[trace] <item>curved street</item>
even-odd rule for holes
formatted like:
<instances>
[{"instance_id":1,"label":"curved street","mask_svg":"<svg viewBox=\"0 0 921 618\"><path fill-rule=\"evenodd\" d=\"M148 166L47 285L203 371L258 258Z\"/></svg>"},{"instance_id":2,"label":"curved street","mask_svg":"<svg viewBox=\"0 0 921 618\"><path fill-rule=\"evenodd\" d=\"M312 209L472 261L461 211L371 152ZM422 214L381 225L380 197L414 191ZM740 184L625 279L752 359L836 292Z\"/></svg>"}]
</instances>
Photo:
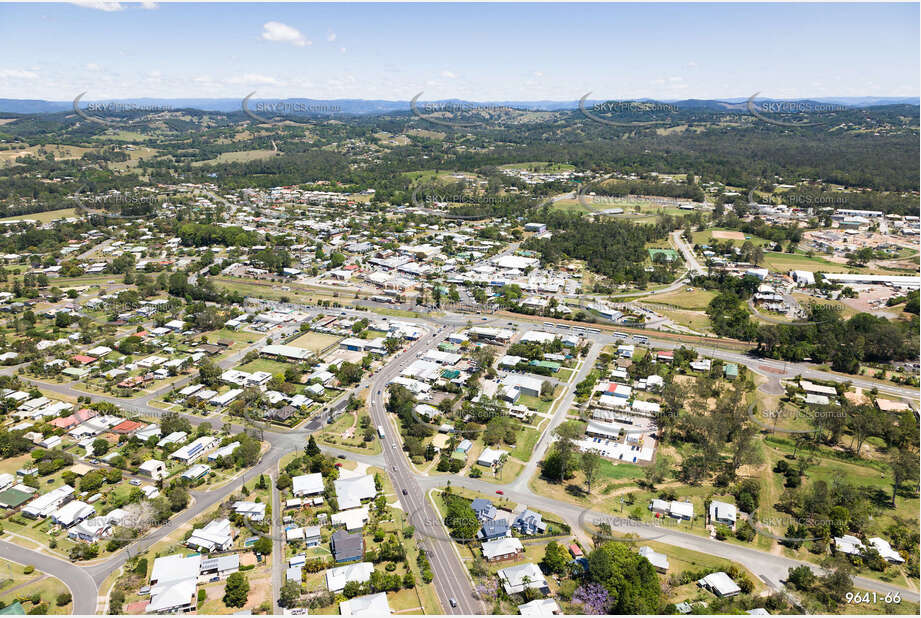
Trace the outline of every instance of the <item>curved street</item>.
<instances>
[{"instance_id":1,"label":"curved street","mask_svg":"<svg viewBox=\"0 0 921 618\"><path fill-rule=\"evenodd\" d=\"M590 372L602 346L616 342L611 332L580 333L593 343L579 370L569 382L522 473L513 482L502 485L454 475L427 476L416 472L402 451L399 433L384 408L385 386L411 362L474 318L464 314L412 319L424 326L425 334L397 354L377 374L355 386L352 392L369 389L367 404L374 424L384 427L383 453L375 456L323 448L327 452L380 467L390 474L402 510L411 516L421 514L426 523L440 521L427 496L429 491L449 483L490 494L501 489L507 498L558 514L573 528L573 534L587 539L584 523L591 517L606 517L614 529L678 546L739 562L770 586L779 589L788 569L805 563L767 552L675 530L649 526L617 525L610 514L597 513L534 493L529 484L552 440L552 430L563 421L575 397L573 387ZM323 425L317 417L300 429L292 430L263 426L263 438L270 446L257 464L219 488L192 492L193 502L165 524L108 558L79 565L5 541L0 541L3 557L32 566L62 581L74 592L74 614L95 614L101 583L128 560L229 496L251 477L263 473L275 473L279 460L286 454L304 447L308 436ZM449 536L440 526L432 526L423 542L435 577L433 582L445 612L457 614L478 614L485 609ZM690 347L704 355L746 365L751 371L778 380L800 376L855 384L906 397L917 397L917 390L822 371L809 364L767 360L710 345L680 343L649 334L650 344L662 348ZM111 402L134 414L158 419L165 411L150 405L150 401L181 385L176 384L131 400L80 391L67 384L21 378L49 391L73 397L88 395L94 400ZM881 593L899 592L905 599L918 602L918 593L864 577L855 577L856 586ZM539 319L493 318L477 323L527 328L539 326ZM233 366L250 350L261 347L267 337L262 338L218 363L223 369ZM294 326L270 334L277 340L296 331ZM198 416L182 414L195 425L213 420ZM346 314L367 316L367 312L344 310ZM12 374L18 367L5 367L1 373ZM232 431L243 431L245 427L233 423ZM320 311L311 307L298 307L314 314ZM189 382L193 377L185 377L180 384Z\"/></svg>"}]
</instances>

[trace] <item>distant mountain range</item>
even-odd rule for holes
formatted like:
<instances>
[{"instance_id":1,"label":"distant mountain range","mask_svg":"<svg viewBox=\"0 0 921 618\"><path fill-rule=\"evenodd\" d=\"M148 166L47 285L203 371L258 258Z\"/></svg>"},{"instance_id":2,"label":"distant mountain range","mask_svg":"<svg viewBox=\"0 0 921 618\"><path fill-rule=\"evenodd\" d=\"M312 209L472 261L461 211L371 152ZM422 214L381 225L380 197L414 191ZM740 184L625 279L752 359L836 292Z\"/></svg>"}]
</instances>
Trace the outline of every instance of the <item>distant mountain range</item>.
<instances>
[{"instance_id":1,"label":"distant mountain range","mask_svg":"<svg viewBox=\"0 0 921 618\"><path fill-rule=\"evenodd\" d=\"M254 98L249 100L249 109L256 111L256 104L283 104L294 109L302 109L312 106L334 107L342 114L374 114L400 112L409 112L410 100L398 101L354 99L338 99L328 100L297 98L282 99L274 98ZM186 109L227 113L241 112L241 99L181 99L131 98L112 100L96 100L84 98L80 102L81 110L91 103L107 103L145 107L157 107L175 110ZM579 101L469 101L458 99L426 100L421 99L417 106L436 104L441 106L504 107L535 111L561 111L578 109ZM759 102L831 103L854 108L861 108L904 104L918 106L921 102L918 97L818 97L814 98L786 99L757 98ZM0 99L0 113L27 114L51 114L72 111L74 102L22 99ZM743 110L748 97L740 97L717 100L701 99L671 100L635 99L632 101L668 103L680 109L724 111ZM591 99L585 101L586 107L614 99Z\"/></svg>"}]
</instances>

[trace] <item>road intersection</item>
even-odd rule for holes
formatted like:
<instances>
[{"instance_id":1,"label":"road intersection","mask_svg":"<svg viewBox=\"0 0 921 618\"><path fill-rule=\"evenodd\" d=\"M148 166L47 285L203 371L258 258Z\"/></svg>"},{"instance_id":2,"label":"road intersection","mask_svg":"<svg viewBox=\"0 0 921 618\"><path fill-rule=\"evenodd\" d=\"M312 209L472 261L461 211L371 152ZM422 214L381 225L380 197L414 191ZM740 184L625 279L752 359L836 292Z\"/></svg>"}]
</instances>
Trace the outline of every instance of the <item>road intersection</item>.
<instances>
[{"instance_id":1,"label":"road intersection","mask_svg":"<svg viewBox=\"0 0 921 618\"><path fill-rule=\"evenodd\" d=\"M403 453L399 432L384 408L385 387L413 360L474 318L459 313L412 319L423 326L424 334L389 361L377 374L353 388L354 393L368 388L367 402L373 424L384 427L383 453L372 457L325 447L324 451L381 467L391 476L401 508L408 514L420 514L428 521L439 520L427 493L448 483L487 493L502 490L509 499L559 514L573 529L574 534L585 535L582 524L587 517L612 517L534 493L528 484L552 441L552 430L564 420L575 396L572 388L588 374L603 346L617 341L612 332L579 333L592 344L576 376L569 383L522 473L511 483L502 485L454 475L429 476L416 472ZM73 593L75 614L96 614L101 584L126 562L237 491L245 481L265 472L274 476L282 456L304 448L309 435L322 427L322 419L316 418L294 431L262 424L263 438L270 446L257 464L221 487L206 491L192 491L192 503L168 522L108 558L77 565L44 551L37 551L6 541L0 541L0 550L6 559L30 565L63 581ZM684 547L741 563L772 587L779 589L788 569L804 563L770 553L676 530L632 525L619 527L610 520L613 529L648 537L656 534L658 542ZM480 614L487 608L477 594L447 532L436 530L423 541L434 576L433 582L445 613ZM689 347L704 355L746 365L750 370L775 380L804 377L850 383L904 397L917 398L917 391L861 378L820 371L808 363L788 363L763 359L710 345L660 340L650 331L650 343L661 348ZM164 410L151 406L151 401L193 379L188 377L161 390L130 400L82 391L69 385L20 378L47 390L72 397L87 396L96 401L108 401L133 414L154 418L162 417ZM919 593L871 579L854 577L856 586L881 593L899 592L904 599L917 602ZM220 361L221 368L228 368L265 343L265 337ZM538 323L523 317L503 319L508 327L533 328ZM286 327L269 333L276 341L295 333L295 327ZM194 426L210 420L203 417L183 414ZM323 313L315 307L291 306L312 314ZM276 509L277 495L273 493L273 518L280 517L280 507ZM367 312L343 309L345 314L367 316ZM482 324L498 325L501 321L493 316ZM273 582L276 612L279 582ZM247 428L233 423L231 431L242 432ZM282 546L277 540L275 550L279 560ZM7 367L1 373L13 373L18 367ZM273 580L284 572L275 568Z\"/></svg>"}]
</instances>

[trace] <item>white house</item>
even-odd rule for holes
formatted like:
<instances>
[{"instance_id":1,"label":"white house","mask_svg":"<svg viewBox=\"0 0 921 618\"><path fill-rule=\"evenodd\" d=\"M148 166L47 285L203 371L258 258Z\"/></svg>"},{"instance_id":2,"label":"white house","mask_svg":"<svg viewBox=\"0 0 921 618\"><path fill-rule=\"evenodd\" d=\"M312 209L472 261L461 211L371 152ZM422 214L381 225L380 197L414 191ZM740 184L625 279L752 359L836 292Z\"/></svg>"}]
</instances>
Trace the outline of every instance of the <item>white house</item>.
<instances>
[{"instance_id":1,"label":"white house","mask_svg":"<svg viewBox=\"0 0 921 618\"><path fill-rule=\"evenodd\" d=\"M292 491L295 496L299 497L322 494L324 491L324 485L321 473L312 473L314 474L300 475L292 478Z\"/></svg>"},{"instance_id":2,"label":"white house","mask_svg":"<svg viewBox=\"0 0 921 618\"><path fill-rule=\"evenodd\" d=\"M209 436L202 436L190 443L178 449L170 454L170 458L176 459L188 465L194 462L207 452L215 447L217 443L216 438Z\"/></svg>"},{"instance_id":3,"label":"white house","mask_svg":"<svg viewBox=\"0 0 921 618\"><path fill-rule=\"evenodd\" d=\"M341 479L334 481L334 485L339 508L343 510L360 507L362 500L374 498L377 494L377 490L374 482L374 478L370 475L365 475L346 479Z\"/></svg>"},{"instance_id":4,"label":"white house","mask_svg":"<svg viewBox=\"0 0 921 618\"><path fill-rule=\"evenodd\" d=\"M227 518L210 521L204 528L200 528L193 530L192 536L186 541L186 545L208 552L215 551L225 551L231 547L233 542L233 531L229 520Z\"/></svg>"},{"instance_id":5,"label":"white house","mask_svg":"<svg viewBox=\"0 0 921 618\"><path fill-rule=\"evenodd\" d=\"M351 582L365 583L369 581L371 574L375 568L372 562L359 562L329 569L325 573L327 587L330 592L341 592L345 587L346 583Z\"/></svg>"},{"instance_id":6,"label":"white house","mask_svg":"<svg viewBox=\"0 0 921 618\"><path fill-rule=\"evenodd\" d=\"M386 593L381 593L374 594L357 597L339 603L340 611L340 615L345 616L365 616L374 617L384 615L390 615L393 613L389 605Z\"/></svg>"},{"instance_id":7,"label":"white house","mask_svg":"<svg viewBox=\"0 0 921 618\"><path fill-rule=\"evenodd\" d=\"M740 587L724 572L718 572L710 574L698 581L698 585L709 590L717 596L722 598L738 595L741 591Z\"/></svg>"},{"instance_id":8,"label":"white house","mask_svg":"<svg viewBox=\"0 0 921 618\"><path fill-rule=\"evenodd\" d=\"M547 590L548 586L544 577L538 566L530 562L525 564L509 567L498 571L497 575L504 589L507 594L513 594L522 592L526 587L532 589Z\"/></svg>"},{"instance_id":9,"label":"white house","mask_svg":"<svg viewBox=\"0 0 921 618\"><path fill-rule=\"evenodd\" d=\"M737 511L735 506L730 504L714 500L710 502L709 511L709 516L712 524L723 524L732 527L735 525L737 517Z\"/></svg>"},{"instance_id":10,"label":"white house","mask_svg":"<svg viewBox=\"0 0 921 618\"><path fill-rule=\"evenodd\" d=\"M66 504L51 513L50 517L54 523L64 528L68 528L82 521L95 514L95 509L90 504L77 500Z\"/></svg>"},{"instance_id":11,"label":"white house","mask_svg":"<svg viewBox=\"0 0 921 618\"><path fill-rule=\"evenodd\" d=\"M143 475L147 476L156 481L167 477L167 471L165 463L159 460L151 459L142 463L139 467L139 473Z\"/></svg>"}]
</instances>

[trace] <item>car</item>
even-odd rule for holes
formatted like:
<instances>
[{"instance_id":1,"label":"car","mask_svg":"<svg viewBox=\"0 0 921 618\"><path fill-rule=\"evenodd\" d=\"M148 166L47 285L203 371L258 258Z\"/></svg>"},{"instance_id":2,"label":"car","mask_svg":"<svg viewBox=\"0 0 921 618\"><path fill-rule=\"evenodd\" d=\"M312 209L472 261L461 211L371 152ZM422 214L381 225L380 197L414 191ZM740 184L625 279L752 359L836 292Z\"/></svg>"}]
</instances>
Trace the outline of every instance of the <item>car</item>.
<instances>
[{"instance_id":1,"label":"car","mask_svg":"<svg viewBox=\"0 0 921 618\"><path fill-rule=\"evenodd\" d=\"M452 608L456 608L457 607L457 603L456 601L453 597L449 599L449 602Z\"/></svg>"},{"instance_id":2,"label":"car","mask_svg":"<svg viewBox=\"0 0 921 618\"><path fill-rule=\"evenodd\" d=\"M392 467L393 472L394 471L398 470L397 469L397 468L394 464Z\"/></svg>"},{"instance_id":3,"label":"car","mask_svg":"<svg viewBox=\"0 0 921 618\"><path fill-rule=\"evenodd\" d=\"M496 492L495 493L499 495L504 495L504 491L502 490L496 490Z\"/></svg>"},{"instance_id":4,"label":"car","mask_svg":"<svg viewBox=\"0 0 921 618\"><path fill-rule=\"evenodd\" d=\"M131 479L130 481L129 479L129 484L133 486L140 486L142 482L136 479Z\"/></svg>"},{"instance_id":5,"label":"car","mask_svg":"<svg viewBox=\"0 0 921 618\"><path fill-rule=\"evenodd\" d=\"M341 454L336 456L338 457L336 458L342 459L346 459L346 456Z\"/></svg>"},{"instance_id":6,"label":"car","mask_svg":"<svg viewBox=\"0 0 921 618\"><path fill-rule=\"evenodd\" d=\"M335 465L335 467L340 468L342 467L342 463L337 462Z\"/></svg>"},{"instance_id":7,"label":"car","mask_svg":"<svg viewBox=\"0 0 921 618\"><path fill-rule=\"evenodd\" d=\"M396 449L396 444L394 443L390 446L392 446L392 449Z\"/></svg>"},{"instance_id":8,"label":"car","mask_svg":"<svg viewBox=\"0 0 921 618\"><path fill-rule=\"evenodd\" d=\"M408 495L408 493L406 489L402 489L402 495Z\"/></svg>"}]
</instances>

